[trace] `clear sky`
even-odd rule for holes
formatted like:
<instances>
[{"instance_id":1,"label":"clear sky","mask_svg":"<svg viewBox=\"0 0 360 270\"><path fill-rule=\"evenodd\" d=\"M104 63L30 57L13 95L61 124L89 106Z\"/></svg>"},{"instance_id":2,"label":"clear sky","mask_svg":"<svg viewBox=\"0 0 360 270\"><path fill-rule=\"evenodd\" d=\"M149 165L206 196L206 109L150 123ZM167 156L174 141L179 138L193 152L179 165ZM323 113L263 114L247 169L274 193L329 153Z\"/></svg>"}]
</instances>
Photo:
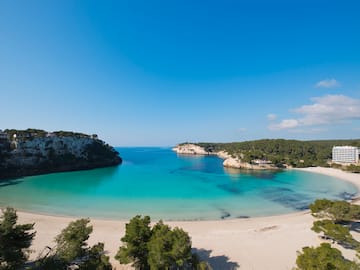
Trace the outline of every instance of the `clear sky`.
<instances>
[{"instance_id":1,"label":"clear sky","mask_svg":"<svg viewBox=\"0 0 360 270\"><path fill-rule=\"evenodd\" d=\"M34 1L0 0L0 128L39 128L47 130L70 130L88 133L97 133L99 137L116 146L153 145L171 145L186 141L211 141L216 142L239 141L263 138L325 139L334 138L360 138L360 1L302 0L202 1L186 0L156 1L89 1L82 0Z\"/></svg>"}]
</instances>

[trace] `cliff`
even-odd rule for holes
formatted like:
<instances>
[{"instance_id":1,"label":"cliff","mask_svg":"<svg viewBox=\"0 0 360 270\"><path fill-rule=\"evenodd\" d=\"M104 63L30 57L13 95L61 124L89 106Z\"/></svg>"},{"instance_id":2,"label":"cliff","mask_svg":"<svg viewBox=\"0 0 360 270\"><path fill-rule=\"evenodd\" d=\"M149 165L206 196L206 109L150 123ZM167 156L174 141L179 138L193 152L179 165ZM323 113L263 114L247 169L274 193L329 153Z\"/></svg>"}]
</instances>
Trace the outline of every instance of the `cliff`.
<instances>
[{"instance_id":1,"label":"cliff","mask_svg":"<svg viewBox=\"0 0 360 270\"><path fill-rule=\"evenodd\" d=\"M240 169L259 170L269 170L280 169L270 163L262 164L257 164L245 162L244 163L241 159L232 157L229 157L224 160L223 165L225 167Z\"/></svg>"},{"instance_id":2,"label":"cliff","mask_svg":"<svg viewBox=\"0 0 360 270\"><path fill-rule=\"evenodd\" d=\"M0 179L57 172L80 170L90 169L118 165L122 162L118 152L112 147L99 140L96 135L89 135L78 133L58 131L58 132L48 133L42 130L37 130L30 129L26 130L6 130L0 134Z\"/></svg>"},{"instance_id":3,"label":"cliff","mask_svg":"<svg viewBox=\"0 0 360 270\"><path fill-rule=\"evenodd\" d=\"M274 165L269 162L262 160L255 160L252 162L243 162L241 154L239 158L239 156L234 156L223 150L215 150L210 148L206 149L198 145L189 143L184 143L186 144L181 144L171 149L179 154L194 155L216 155L220 158L224 160L223 162L223 166L226 167L240 169L244 169L261 170L278 169Z\"/></svg>"},{"instance_id":4,"label":"cliff","mask_svg":"<svg viewBox=\"0 0 360 270\"><path fill-rule=\"evenodd\" d=\"M207 151L206 152L204 148L194 144L190 144L186 143L187 144L182 144L178 145L172 149L174 151L178 153L178 154L193 155L204 155L215 154Z\"/></svg>"}]
</instances>

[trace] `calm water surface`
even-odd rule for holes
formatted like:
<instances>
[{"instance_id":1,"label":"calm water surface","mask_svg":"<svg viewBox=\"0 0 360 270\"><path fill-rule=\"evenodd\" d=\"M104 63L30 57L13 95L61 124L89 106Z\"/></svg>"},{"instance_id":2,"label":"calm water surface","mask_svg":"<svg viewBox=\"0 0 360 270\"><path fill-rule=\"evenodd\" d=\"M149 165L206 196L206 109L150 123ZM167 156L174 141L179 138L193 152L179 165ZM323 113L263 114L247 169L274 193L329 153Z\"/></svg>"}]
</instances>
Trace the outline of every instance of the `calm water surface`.
<instances>
[{"instance_id":1,"label":"calm water surface","mask_svg":"<svg viewBox=\"0 0 360 270\"><path fill-rule=\"evenodd\" d=\"M234 218L253 216L263 216L288 213L306 209L309 204L318 198L341 199L347 199L356 194L357 190L352 184L327 176L298 171L245 173L234 170L228 170L222 167L222 160L216 157L179 156L168 148L118 148L124 161L122 165L117 167L75 172L59 173L29 177L4 182L0 182L0 206L8 205L22 210L60 215L81 216L117 219L127 219L137 214L150 214L153 219L180 220Z\"/></svg>"}]
</instances>

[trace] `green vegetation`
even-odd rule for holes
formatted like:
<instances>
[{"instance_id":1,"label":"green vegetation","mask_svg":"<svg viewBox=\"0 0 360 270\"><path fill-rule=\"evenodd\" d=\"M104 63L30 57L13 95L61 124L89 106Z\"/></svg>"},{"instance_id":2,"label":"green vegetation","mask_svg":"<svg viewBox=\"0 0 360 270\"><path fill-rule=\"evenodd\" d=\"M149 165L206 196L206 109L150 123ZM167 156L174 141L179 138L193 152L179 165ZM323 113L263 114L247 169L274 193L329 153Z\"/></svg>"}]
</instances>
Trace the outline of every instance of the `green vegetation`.
<instances>
[{"instance_id":1,"label":"green vegetation","mask_svg":"<svg viewBox=\"0 0 360 270\"><path fill-rule=\"evenodd\" d=\"M48 133L47 131L39 129L38 129L29 128L25 130L9 129L4 130L9 136L10 139L12 139L14 134L16 134L17 138L23 139L27 139L42 138L47 137ZM88 138L92 137L92 136L85 134L76 132L68 131L64 131L60 130L62 131L57 131L50 133L54 136L61 137L69 137L84 138ZM97 136L95 133L94 136L95 134L97 138Z\"/></svg>"},{"instance_id":2,"label":"green vegetation","mask_svg":"<svg viewBox=\"0 0 360 270\"><path fill-rule=\"evenodd\" d=\"M85 134L76 132L68 131L56 131L54 132L53 133L53 134L59 137L68 137L85 138L89 138L92 136Z\"/></svg>"},{"instance_id":3,"label":"green vegetation","mask_svg":"<svg viewBox=\"0 0 360 270\"><path fill-rule=\"evenodd\" d=\"M191 240L188 234L179 228L172 229L167 225L160 221L152 228L150 228L150 217L148 216L143 217L139 216L134 216L126 226L125 236L121 240L125 245L120 248L115 258L122 264L126 264L131 263L135 269L142 270L152 269L156 270L179 269L201 269L205 270L210 268L206 263L200 262L196 255L191 253Z\"/></svg>"},{"instance_id":4,"label":"green vegetation","mask_svg":"<svg viewBox=\"0 0 360 270\"><path fill-rule=\"evenodd\" d=\"M3 132L6 132L9 136L10 139L12 139L14 134L16 134L17 138L24 138L29 139L41 137L46 137L47 133L46 131L39 129L35 129L29 128L25 130L9 129L7 129Z\"/></svg>"},{"instance_id":5,"label":"green vegetation","mask_svg":"<svg viewBox=\"0 0 360 270\"><path fill-rule=\"evenodd\" d=\"M270 161L277 166L281 167L286 164L295 167L324 166L329 166L326 161L331 160L332 154L332 147L335 145L341 146L342 145L360 146L360 140L334 140L312 141L302 141L278 139L266 139L262 140L228 143L199 143L197 144L209 152L217 152L223 150L234 156L240 157L246 162L256 159L265 159Z\"/></svg>"},{"instance_id":6,"label":"green vegetation","mask_svg":"<svg viewBox=\"0 0 360 270\"><path fill-rule=\"evenodd\" d=\"M113 270L104 250L104 243L98 243L90 247L87 242L93 230L89 219L80 219L69 223L55 239L56 244L54 248L47 246L34 262L27 262L30 246L35 235L34 224L17 225L17 215L15 210L11 208L6 208L0 220L0 270L16 270L20 269L43 270L65 270L69 269L90 270ZM180 228L172 228L160 221L151 228L150 223L150 217L134 216L126 226L125 236L121 239L125 245L120 247L115 258L123 264L131 263L137 270L168 270L172 269L185 270L212 270L208 263L201 261L196 255L192 253L191 240L188 234Z\"/></svg>"},{"instance_id":7,"label":"green vegetation","mask_svg":"<svg viewBox=\"0 0 360 270\"><path fill-rule=\"evenodd\" d=\"M122 264L127 264L132 262L135 269L147 269L149 268L147 260L148 258L148 251L147 244L151 238L150 217L146 215L143 219L139 216L134 216L127 225L126 223L126 229L125 236L120 240L126 245L120 248L115 258Z\"/></svg>"},{"instance_id":8,"label":"green vegetation","mask_svg":"<svg viewBox=\"0 0 360 270\"><path fill-rule=\"evenodd\" d=\"M105 160L114 159L119 153L110 146L111 145L105 144L99 140L94 140L92 144L87 145L85 149L84 150L85 153L87 153L87 160L90 161Z\"/></svg>"},{"instance_id":9,"label":"green vegetation","mask_svg":"<svg viewBox=\"0 0 360 270\"><path fill-rule=\"evenodd\" d=\"M98 243L91 247L88 247L87 242L93 229L89 224L90 220L88 219L80 219L70 223L55 239L56 247L51 255L40 259L36 264L36 269L46 269L59 270L68 269L68 266L72 265L78 267L75 269L86 270L111 270L112 268L108 256L104 255L104 243Z\"/></svg>"},{"instance_id":10,"label":"green vegetation","mask_svg":"<svg viewBox=\"0 0 360 270\"><path fill-rule=\"evenodd\" d=\"M360 166L358 165L351 164L351 165L345 167L345 170L353 173L360 173Z\"/></svg>"},{"instance_id":11,"label":"green vegetation","mask_svg":"<svg viewBox=\"0 0 360 270\"><path fill-rule=\"evenodd\" d=\"M331 163L331 167L334 168L339 169L353 173L360 173L360 165L351 164L349 165L345 165L333 163L332 165Z\"/></svg>"},{"instance_id":12,"label":"green vegetation","mask_svg":"<svg viewBox=\"0 0 360 270\"><path fill-rule=\"evenodd\" d=\"M83 257L86 253L86 248L87 244L86 243L92 231L92 226L87 226L90 221L89 219L80 219L70 223L56 238L57 250L57 256L61 259L69 262L79 257Z\"/></svg>"},{"instance_id":13,"label":"green vegetation","mask_svg":"<svg viewBox=\"0 0 360 270\"><path fill-rule=\"evenodd\" d=\"M336 242L346 248L359 251L360 246L360 242L356 241L351 234L351 224L360 219L360 206L351 204L345 201L332 201L326 199L316 200L310 207L313 216L321 220L314 221L312 229L317 233L321 233L323 234L322 238ZM331 245L327 243L323 243L318 247L307 247L303 248L302 253L299 253L296 262L297 266L299 270L328 270L332 269L347 270L359 270L360 266L357 262L348 260L344 258L339 250L331 247Z\"/></svg>"},{"instance_id":14,"label":"green vegetation","mask_svg":"<svg viewBox=\"0 0 360 270\"><path fill-rule=\"evenodd\" d=\"M354 262L348 260L344 258L339 250L331 247L329 243L323 243L318 247L304 247L298 255L296 262L297 270L356 270L360 269L358 265Z\"/></svg>"},{"instance_id":15,"label":"green vegetation","mask_svg":"<svg viewBox=\"0 0 360 270\"><path fill-rule=\"evenodd\" d=\"M150 269L169 269L173 267L176 268L184 268L192 266L191 240L188 234L181 229L177 228L172 229L167 225L163 224L160 220L153 228L152 231L152 235L148 243L148 247L149 251L148 258Z\"/></svg>"},{"instance_id":16,"label":"green vegetation","mask_svg":"<svg viewBox=\"0 0 360 270\"><path fill-rule=\"evenodd\" d=\"M358 220L360 219L360 206L358 205L351 204L345 201L333 201L325 199L319 199L309 206L313 216L317 218L328 218L332 220L337 223Z\"/></svg>"},{"instance_id":17,"label":"green vegetation","mask_svg":"<svg viewBox=\"0 0 360 270\"><path fill-rule=\"evenodd\" d=\"M12 208L7 208L1 212L3 213L0 222L0 270L16 270L22 268L27 259L29 252L29 248L33 239L35 235L33 231L34 224L29 224L17 225L17 216L16 211Z\"/></svg>"},{"instance_id":18,"label":"green vegetation","mask_svg":"<svg viewBox=\"0 0 360 270\"><path fill-rule=\"evenodd\" d=\"M87 270L112 270L112 267L109 261L109 257L105 255L104 248L104 243L97 243L88 250L88 258L80 267L80 269Z\"/></svg>"},{"instance_id":19,"label":"green vegetation","mask_svg":"<svg viewBox=\"0 0 360 270\"><path fill-rule=\"evenodd\" d=\"M360 242L356 241L351 234L348 225L360 218L360 206L351 204L345 201L332 201L325 199L320 200L316 200L313 204L310 205L310 209L314 217L322 219L321 220L315 221L312 228L315 232L319 233L323 233L325 237L332 240L345 247L353 249L360 249Z\"/></svg>"},{"instance_id":20,"label":"green vegetation","mask_svg":"<svg viewBox=\"0 0 360 270\"><path fill-rule=\"evenodd\" d=\"M345 246L349 248L356 249L360 247L360 243L356 241L350 233L350 232L349 228L335 223L331 220L319 220L314 222L312 229L314 231L317 233L321 233L322 232L326 237L327 238L332 240L338 243L343 246Z\"/></svg>"}]
</instances>

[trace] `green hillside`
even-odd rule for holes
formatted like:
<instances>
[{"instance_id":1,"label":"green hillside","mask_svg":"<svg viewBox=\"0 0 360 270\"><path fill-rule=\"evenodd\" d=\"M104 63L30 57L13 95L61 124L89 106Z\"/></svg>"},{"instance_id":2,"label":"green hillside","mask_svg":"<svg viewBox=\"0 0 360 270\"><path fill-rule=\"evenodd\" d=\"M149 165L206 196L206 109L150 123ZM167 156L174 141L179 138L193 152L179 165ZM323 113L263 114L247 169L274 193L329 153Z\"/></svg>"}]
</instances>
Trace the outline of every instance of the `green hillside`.
<instances>
[{"instance_id":1,"label":"green hillside","mask_svg":"<svg viewBox=\"0 0 360 270\"><path fill-rule=\"evenodd\" d=\"M286 164L295 167L324 166L328 166L327 161L331 160L332 154L332 147L345 145L356 146L360 147L360 139L352 140L330 140L308 141L289 140L281 139L265 139L261 140L227 143L196 143L210 152L217 152L223 150L234 156L240 157L243 161L248 162L254 159L265 159L280 167Z\"/></svg>"}]
</instances>

